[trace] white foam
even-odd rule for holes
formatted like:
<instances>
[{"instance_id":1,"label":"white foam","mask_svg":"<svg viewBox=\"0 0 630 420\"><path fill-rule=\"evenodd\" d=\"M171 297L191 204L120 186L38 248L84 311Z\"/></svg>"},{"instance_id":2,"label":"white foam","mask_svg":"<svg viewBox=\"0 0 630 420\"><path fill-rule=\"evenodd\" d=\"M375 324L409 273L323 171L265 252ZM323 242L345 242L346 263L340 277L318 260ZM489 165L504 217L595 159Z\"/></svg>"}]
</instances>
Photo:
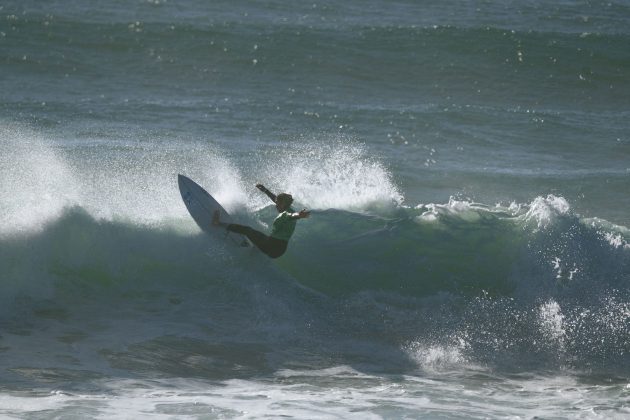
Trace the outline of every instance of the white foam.
<instances>
[{"instance_id":1,"label":"white foam","mask_svg":"<svg viewBox=\"0 0 630 420\"><path fill-rule=\"evenodd\" d=\"M413 342L405 346L403 349L422 369L433 371L439 371L459 368L470 365L470 364L464 353L469 346L466 340L460 337L456 337L449 345L433 344L429 344L419 341Z\"/></svg>"},{"instance_id":2,"label":"white foam","mask_svg":"<svg viewBox=\"0 0 630 420\"><path fill-rule=\"evenodd\" d=\"M570 207L569 203L563 197L559 197L552 195L548 195L547 197L537 196L530 205L524 217L526 221L534 221L539 229L545 228L552 224L556 219L559 216L568 214Z\"/></svg>"},{"instance_id":3,"label":"white foam","mask_svg":"<svg viewBox=\"0 0 630 420\"><path fill-rule=\"evenodd\" d=\"M510 210L498 205L493 207L485 205L468 200L458 199L451 196L446 204L438 204L434 203L417 205L414 209L422 211L420 215L416 217L416 221L421 222L434 222L439 221L440 217L447 217L452 216L464 221L471 223L477 222L483 218L485 214L495 213L504 216L510 216L512 212Z\"/></svg>"},{"instance_id":4,"label":"white foam","mask_svg":"<svg viewBox=\"0 0 630 420\"><path fill-rule=\"evenodd\" d=\"M575 377L561 375L552 377L530 376L501 378L494 375L441 377L437 380L424 376L403 376L396 379L368 376L359 374L354 377L337 377L333 371L324 376L318 371L305 370L295 377L272 376L266 379L234 379L216 383L190 379L176 378L146 381L133 379L120 379L94 382L91 387L98 387L99 393L70 393L57 390L28 396L0 394L0 415L22 419L26 415L45 412L51 417L75 417L88 414L93 418L121 419L126 418L196 418L209 416L219 418L253 418L274 417L333 419L344 418L357 419L419 417L504 417L525 418L541 417L624 418L628 413L626 405L628 399L623 393L622 386L584 386Z\"/></svg>"}]
</instances>

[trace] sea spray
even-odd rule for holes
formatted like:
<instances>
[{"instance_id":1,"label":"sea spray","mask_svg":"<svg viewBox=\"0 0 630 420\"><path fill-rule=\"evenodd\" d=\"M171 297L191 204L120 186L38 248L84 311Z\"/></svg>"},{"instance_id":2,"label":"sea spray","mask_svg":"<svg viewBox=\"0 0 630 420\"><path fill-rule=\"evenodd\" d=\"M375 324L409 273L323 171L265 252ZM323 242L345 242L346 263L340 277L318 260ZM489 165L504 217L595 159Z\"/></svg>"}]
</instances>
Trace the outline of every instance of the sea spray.
<instances>
[{"instance_id":1,"label":"sea spray","mask_svg":"<svg viewBox=\"0 0 630 420\"><path fill-rule=\"evenodd\" d=\"M364 211L372 206L379 207L383 210L390 209L403 202L403 197L391 174L380 161L369 155L369 151L363 143L341 136L324 135L318 138L300 138L298 142L272 147L262 153L257 163L258 176L269 181L272 186L292 193L299 202L314 209L337 209L359 211Z\"/></svg>"},{"instance_id":2,"label":"sea spray","mask_svg":"<svg viewBox=\"0 0 630 420\"><path fill-rule=\"evenodd\" d=\"M45 223L59 217L62 213L63 208L80 202L81 193L80 189L81 185L60 150L48 142L42 134L24 124L0 120L0 237L13 234L25 234L30 231L39 231Z\"/></svg>"}]
</instances>

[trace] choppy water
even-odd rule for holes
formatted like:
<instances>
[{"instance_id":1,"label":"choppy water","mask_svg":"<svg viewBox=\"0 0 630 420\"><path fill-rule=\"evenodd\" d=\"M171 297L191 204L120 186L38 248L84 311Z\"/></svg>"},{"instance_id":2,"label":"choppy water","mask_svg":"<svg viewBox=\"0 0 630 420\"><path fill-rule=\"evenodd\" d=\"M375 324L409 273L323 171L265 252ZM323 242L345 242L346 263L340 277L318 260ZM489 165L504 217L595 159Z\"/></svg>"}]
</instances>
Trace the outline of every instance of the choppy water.
<instances>
[{"instance_id":1,"label":"choppy water","mask_svg":"<svg viewBox=\"0 0 630 420\"><path fill-rule=\"evenodd\" d=\"M288 416L298 418L568 418L623 418L630 414L630 95L630 5L626 2L389 2L105 1L95 4L62 0L54 2L10 1L0 5L0 413L7 418L248 418ZM244 222L266 229L275 211L253 185L260 181L276 192L289 191L313 216L299 223L288 253L273 264L258 254L226 246L201 233L187 213L177 189L178 172L197 180Z\"/></svg>"}]
</instances>

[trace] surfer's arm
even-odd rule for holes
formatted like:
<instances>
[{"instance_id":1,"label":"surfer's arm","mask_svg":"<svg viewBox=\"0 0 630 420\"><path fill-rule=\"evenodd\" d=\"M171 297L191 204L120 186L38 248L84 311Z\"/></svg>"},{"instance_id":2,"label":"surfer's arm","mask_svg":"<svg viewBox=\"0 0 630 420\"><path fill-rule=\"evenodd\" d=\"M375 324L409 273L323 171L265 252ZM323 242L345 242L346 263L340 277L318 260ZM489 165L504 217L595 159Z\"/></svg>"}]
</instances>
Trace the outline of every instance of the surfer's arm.
<instances>
[{"instance_id":1,"label":"surfer's arm","mask_svg":"<svg viewBox=\"0 0 630 420\"><path fill-rule=\"evenodd\" d=\"M293 219L297 219L308 218L310 215L310 211L305 210L307 209L302 209L300 212L292 213L289 214L289 217Z\"/></svg>"},{"instance_id":2,"label":"surfer's arm","mask_svg":"<svg viewBox=\"0 0 630 420\"><path fill-rule=\"evenodd\" d=\"M265 187L261 184L257 184L256 187L263 192L275 203L276 201L276 195L271 192Z\"/></svg>"}]
</instances>

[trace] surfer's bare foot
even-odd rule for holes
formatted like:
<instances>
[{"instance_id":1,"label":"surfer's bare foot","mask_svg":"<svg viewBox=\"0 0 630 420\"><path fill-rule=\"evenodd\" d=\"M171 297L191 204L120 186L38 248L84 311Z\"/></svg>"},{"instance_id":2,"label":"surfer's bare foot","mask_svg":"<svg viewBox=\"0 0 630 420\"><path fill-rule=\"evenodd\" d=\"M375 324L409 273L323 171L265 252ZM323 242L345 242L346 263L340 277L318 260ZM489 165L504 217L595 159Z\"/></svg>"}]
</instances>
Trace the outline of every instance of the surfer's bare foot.
<instances>
[{"instance_id":1,"label":"surfer's bare foot","mask_svg":"<svg viewBox=\"0 0 630 420\"><path fill-rule=\"evenodd\" d=\"M221 225L219 216L219 212L220 211L216 210L215 211L213 214L212 221L212 225L215 226L219 226Z\"/></svg>"}]
</instances>

